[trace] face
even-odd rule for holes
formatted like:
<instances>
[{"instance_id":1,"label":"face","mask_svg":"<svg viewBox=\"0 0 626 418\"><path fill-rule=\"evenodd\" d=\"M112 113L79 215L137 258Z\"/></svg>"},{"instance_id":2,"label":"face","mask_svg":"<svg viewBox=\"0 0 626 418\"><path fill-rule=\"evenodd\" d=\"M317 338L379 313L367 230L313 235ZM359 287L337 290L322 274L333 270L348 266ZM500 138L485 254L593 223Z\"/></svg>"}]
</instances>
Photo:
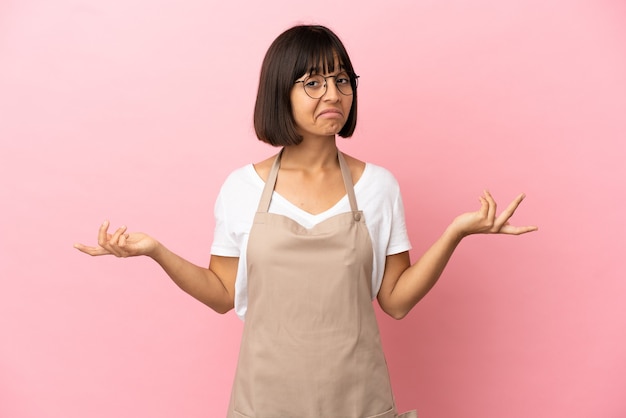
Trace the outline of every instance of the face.
<instances>
[{"instance_id":1,"label":"face","mask_svg":"<svg viewBox=\"0 0 626 418\"><path fill-rule=\"evenodd\" d=\"M322 74L326 79L326 92L319 98L313 100L305 91L304 82L310 74L306 74L297 79L291 91L291 101L293 117L299 133L303 138L312 137L334 137L343 127L349 115L353 99L353 95L346 95L339 91L337 84L346 83L346 78L337 75L345 74L338 62L335 62L334 71ZM306 81L307 87L311 92L319 87L319 94L323 93L323 86L314 80L310 79ZM323 83L324 79L320 77L319 81Z\"/></svg>"}]
</instances>

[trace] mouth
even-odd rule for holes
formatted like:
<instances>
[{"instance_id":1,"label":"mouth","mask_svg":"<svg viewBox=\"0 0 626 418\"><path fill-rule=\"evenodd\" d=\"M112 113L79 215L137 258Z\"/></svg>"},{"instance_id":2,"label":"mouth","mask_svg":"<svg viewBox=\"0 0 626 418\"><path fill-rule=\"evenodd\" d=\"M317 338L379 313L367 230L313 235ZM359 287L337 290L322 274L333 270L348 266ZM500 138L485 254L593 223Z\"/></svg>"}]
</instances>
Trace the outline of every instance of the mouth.
<instances>
[{"instance_id":1,"label":"mouth","mask_svg":"<svg viewBox=\"0 0 626 418\"><path fill-rule=\"evenodd\" d=\"M343 117L343 113L338 109L325 109L318 114L318 117L323 117L332 118Z\"/></svg>"}]
</instances>

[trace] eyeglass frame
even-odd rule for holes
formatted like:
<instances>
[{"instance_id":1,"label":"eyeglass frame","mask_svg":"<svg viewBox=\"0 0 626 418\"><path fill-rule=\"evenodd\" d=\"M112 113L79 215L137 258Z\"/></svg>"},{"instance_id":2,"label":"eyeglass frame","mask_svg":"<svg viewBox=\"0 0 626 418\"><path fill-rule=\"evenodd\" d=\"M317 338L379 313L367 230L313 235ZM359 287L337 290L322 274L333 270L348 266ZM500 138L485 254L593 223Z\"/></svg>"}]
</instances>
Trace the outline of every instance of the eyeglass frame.
<instances>
[{"instance_id":1,"label":"eyeglass frame","mask_svg":"<svg viewBox=\"0 0 626 418\"><path fill-rule=\"evenodd\" d=\"M342 71L335 75L325 76L319 73L307 75L304 80L298 80L294 81L294 84L302 83L305 94L312 99L316 100L322 98L326 94L328 90L327 85L327 78L335 78L335 85L338 92L345 96L353 96L354 92L358 86L358 79L360 76L354 73L350 73L346 71ZM324 80L324 90L323 94L319 97L311 97L306 89L305 83L308 79L314 75L322 77ZM341 91L337 84L336 79L337 76L341 75L341 73L347 74L350 80L351 87L353 91L351 94L346 94Z\"/></svg>"}]
</instances>

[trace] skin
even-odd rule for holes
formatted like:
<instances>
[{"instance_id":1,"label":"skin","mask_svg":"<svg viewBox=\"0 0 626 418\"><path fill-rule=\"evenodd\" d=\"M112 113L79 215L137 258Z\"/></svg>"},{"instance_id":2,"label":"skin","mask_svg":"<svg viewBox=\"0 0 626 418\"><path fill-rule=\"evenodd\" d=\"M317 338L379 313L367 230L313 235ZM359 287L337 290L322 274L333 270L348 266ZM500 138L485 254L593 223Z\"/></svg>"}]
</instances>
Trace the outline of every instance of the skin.
<instances>
[{"instance_id":1,"label":"skin","mask_svg":"<svg viewBox=\"0 0 626 418\"><path fill-rule=\"evenodd\" d=\"M319 99L312 99L306 95L301 83L295 84L291 92L291 98L294 120L303 139L300 145L285 147L275 190L292 203L312 214L322 213L334 205L346 194L337 158L336 135L346 122L352 103L352 97L341 94L329 78L326 93ZM513 226L508 222L526 195L520 194L498 215L496 201L487 190L479 197L480 209L462 214L455 218L431 247L412 265L408 252L387 256L381 288L377 297L382 310L397 320L403 318L436 283L456 248L464 237L474 234L496 234L519 235L538 230L537 226ZM112 255L119 257L147 256L155 260L181 289L219 313L227 312L234 307L235 283L239 258L212 255L208 268L195 265L172 252L154 238L144 233L129 233L125 225L109 234L109 222L105 221L98 230L98 246L75 244L76 249L91 256ZM350 156L345 156L354 182L358 182L365 167L365 163ZM256 171L263 180L267 179L275 155L254 165Z\"/></svg>"}]
</instances>

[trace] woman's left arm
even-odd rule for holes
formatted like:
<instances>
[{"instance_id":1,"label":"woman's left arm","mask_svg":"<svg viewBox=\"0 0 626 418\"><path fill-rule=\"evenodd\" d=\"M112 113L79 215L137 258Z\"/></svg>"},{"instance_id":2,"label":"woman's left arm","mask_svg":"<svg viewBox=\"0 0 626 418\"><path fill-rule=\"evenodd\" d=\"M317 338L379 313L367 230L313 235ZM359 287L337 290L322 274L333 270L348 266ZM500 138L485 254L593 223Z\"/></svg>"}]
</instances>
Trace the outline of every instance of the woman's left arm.
<instances>
[{"instance_id":1,"label":"woman's left arm","mask_svg":"<svg viewBox=\"0 0 626 418\"><path fill-rule=\"evenodd\" d=\"M415 264L411 265L408 252L387 256L382 283L378 295L378 300L381 307L386 313L397 319L403 318L428 292L435 285L457 246L465 236L476 234L500 234L519 235L538 230L536 226L517 227L509 224L509 220L524 198L524 194L519 195L500 215L496 214L497 205L490 193L486 191L480 198L481 207L478 211L466 213L459 216L453 221L439 238L422 256Z\"/></svg>"}]
</instances>

